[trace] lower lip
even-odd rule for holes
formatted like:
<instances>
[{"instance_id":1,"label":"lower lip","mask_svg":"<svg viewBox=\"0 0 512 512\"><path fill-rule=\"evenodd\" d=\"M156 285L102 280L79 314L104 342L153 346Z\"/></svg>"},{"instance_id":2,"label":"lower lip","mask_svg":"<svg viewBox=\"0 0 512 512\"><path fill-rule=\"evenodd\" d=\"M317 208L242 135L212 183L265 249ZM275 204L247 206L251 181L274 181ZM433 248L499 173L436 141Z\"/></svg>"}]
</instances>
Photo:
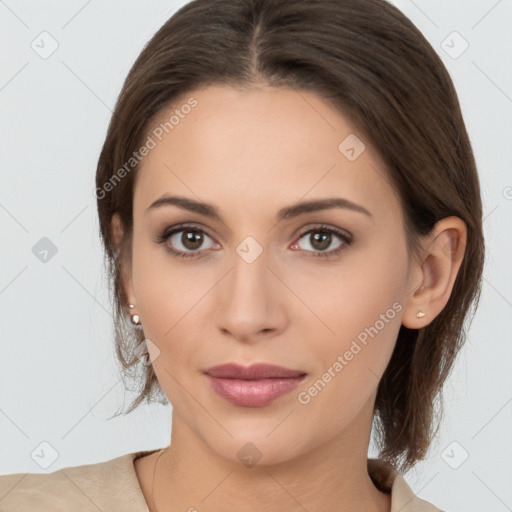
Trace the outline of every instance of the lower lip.
<instances>
[{"instance_id":1,"label":"lower lip","mask_svg":"<svg viewBox=\"0 0 512 512\"><path fill-rule=\"evenodd\" d=\"M235 405L245 407L261 407L269 404L278 398L290 392L298 386L304 379L305 375L293 378L273 378L257 380L248 380L225 378L218 378L205 374L212 387L218 394L229 402Z\"/></svg>"}]
</instances>

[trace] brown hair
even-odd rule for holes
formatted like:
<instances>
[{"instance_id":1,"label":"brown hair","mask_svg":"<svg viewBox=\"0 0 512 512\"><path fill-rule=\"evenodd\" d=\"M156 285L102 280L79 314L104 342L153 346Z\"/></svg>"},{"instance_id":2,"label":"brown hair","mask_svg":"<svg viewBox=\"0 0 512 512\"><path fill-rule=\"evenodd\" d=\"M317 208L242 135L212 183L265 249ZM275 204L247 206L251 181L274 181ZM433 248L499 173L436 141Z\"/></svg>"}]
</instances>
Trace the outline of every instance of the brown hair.
<instances>
[{"instance_id":1,"label":"brown hair","mask_svg":"<svg viewBox=\"0 0 512 512\"><path fill-rule=\"evenodd\" d=\"M194 89L212 84L243 88L263 84L313 91L345 115L376 148L388 168L389 177L399 195L405 215L408 246L412 254L416 253L418 236L429 233L437 221L452 214L463 219L468 230L464 257L447 305L430 324L419 330L400 328L395 350L380 382L375 404L374 422L380 456L405 471L424 458L443 414L434 405L466 336L466 331L479 299L484 256L480 191L475 161L454 86L444 64L426 39L407 17L385 0L195 0L182 7L162 26L144 48L131 69L120 93L99 159L96 178L99 220L114 308L116 352L126 374L142 368L139 393L128 411L162 393L151 364L141 364L133 349L144 340L143 332L134 330L128 321L122 281L123 262L129 261L132 241L133 197L137 166L130 159L142 144L155 117ZM116 211L120 215L126 235L117 253L111 230L111 218ZM134 168L126 169L130 160Z\"/></svg>"}]
</instances>

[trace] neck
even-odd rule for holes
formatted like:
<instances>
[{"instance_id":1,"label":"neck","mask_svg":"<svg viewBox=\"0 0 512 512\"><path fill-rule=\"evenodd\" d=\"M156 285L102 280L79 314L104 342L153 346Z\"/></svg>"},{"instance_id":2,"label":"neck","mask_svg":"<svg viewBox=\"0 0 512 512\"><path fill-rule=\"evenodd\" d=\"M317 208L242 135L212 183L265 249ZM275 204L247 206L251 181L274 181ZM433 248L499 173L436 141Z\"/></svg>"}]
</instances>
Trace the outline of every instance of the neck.
<instances>
[{"instance_id":1,"label":"neck","mask_svg":"<svg viewBox=\"0 0 512 512\"><path fill-rule=\"evenodd\" d=\"M350 425L338 436L291 459L271 464L244 465L237 459L233 461L220 456L198 437L181 417L173 411L171 443L167 449L158 453L153 466L154 481L151 499L147 499L152 512L167 510L214 511L233 512L278 510L285 512L312 510L332 510L378 512L389 512L391 504L390 494L379 491L370 478L367 469L367 454L370 432L360 428L362 424L370 425L374 406L372 401L361 413L359 418Z\"/></svg>"}]
</instances>

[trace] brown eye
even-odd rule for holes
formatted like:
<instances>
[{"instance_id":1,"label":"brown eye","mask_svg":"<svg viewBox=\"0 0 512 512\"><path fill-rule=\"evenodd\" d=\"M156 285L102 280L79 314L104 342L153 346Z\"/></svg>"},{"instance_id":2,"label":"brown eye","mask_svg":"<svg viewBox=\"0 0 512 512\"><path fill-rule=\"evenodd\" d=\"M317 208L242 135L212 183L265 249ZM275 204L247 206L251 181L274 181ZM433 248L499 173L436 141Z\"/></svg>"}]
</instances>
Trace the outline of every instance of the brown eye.
<instances>
[{"instance_id":1,"label":"brown eye","mask_svg":"<svg viewBox=\"0 0 512 512\"><path fill-rule=\"evenodd\" d=\"M315 233L311 233L309 239L312 246L317 250L323 251L327 249L331 245L332 241L332 234L325 232L317 232Z\"/></svg>"},{"instance_id":2,"label":"brown eye","mask_svg":"<svg viewBox=\"0 0 512 512\"><path fill-rule=\"evenodd\" d=\"M336 229L321 226L310 230L302 234L298 241L293 246L293 248L300 248L300 240L304 239L308 242L310 249L306 248L305 251L311 253L312 256L328 257L337 255L341 251L347 246L351 244L352 238L349 234L340 231ZM333 247L331 246L335 243L337 238L340 241Z\"/></svg>"},{"instance_id":3,"label":"brown eye","mask_svg":"<svg viewBox=\"0 0 512 512\"><path fill-rule=\"evenodd\" d=\"M155 241L160 244L165 244L166 248L172 255L186 257L194 257L199 255L206 249L214 247L218 247L213 241L211 237L203 230L196 227L179 226L172 229L167 229L163 234L159 235ZM205 245L208 239L211 241L210 246Z\"/></svg>"},{"instance_id":4,"label":"brown eye","mask_svg":"<svg viewBox=\"0 0 512 512\"><path fill-rule=\"evenodd\" d=\"M208 247L204 247L206 241L211 238L202 230L195 228L187 228L185 229L180 229L170 233L166 237L168 242L179 252L195 251L201 250Z\"/></svg>"},{"instance_id":5,"label":"brown eye","mask_svg":"<svg viewBox=\"0 0 512 512\"><path fill-rule=\"evenodd\" d=\"M203 234L196 230L191 230L189 229L181 231L182 235L179 239L183 246L187 249L192 250L196 250L200 248L202 244L204 239Z\"/></svg>"}]
</instances>

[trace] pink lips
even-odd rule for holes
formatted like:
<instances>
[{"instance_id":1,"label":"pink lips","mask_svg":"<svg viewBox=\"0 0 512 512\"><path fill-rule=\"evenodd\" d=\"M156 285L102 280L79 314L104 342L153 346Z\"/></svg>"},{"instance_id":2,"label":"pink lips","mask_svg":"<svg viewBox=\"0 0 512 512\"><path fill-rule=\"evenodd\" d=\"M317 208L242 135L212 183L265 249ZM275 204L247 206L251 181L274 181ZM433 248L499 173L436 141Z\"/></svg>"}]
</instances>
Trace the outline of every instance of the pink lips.
<instances>
[{"instance_id":1,"label":"pink lips","mask_svg":"<svg viewBox=\"0 0 512 512\"><path fill-rule=\"evenodd\" d=\"M205 370L205 374L213 389L222 397L234 405L248 407L259 407L267 405L281 396L288 393L297 387L307 374L303 372L272 365L260 363L246 367L233 363L228 363Z\"/></svg>"}]
</instances>

